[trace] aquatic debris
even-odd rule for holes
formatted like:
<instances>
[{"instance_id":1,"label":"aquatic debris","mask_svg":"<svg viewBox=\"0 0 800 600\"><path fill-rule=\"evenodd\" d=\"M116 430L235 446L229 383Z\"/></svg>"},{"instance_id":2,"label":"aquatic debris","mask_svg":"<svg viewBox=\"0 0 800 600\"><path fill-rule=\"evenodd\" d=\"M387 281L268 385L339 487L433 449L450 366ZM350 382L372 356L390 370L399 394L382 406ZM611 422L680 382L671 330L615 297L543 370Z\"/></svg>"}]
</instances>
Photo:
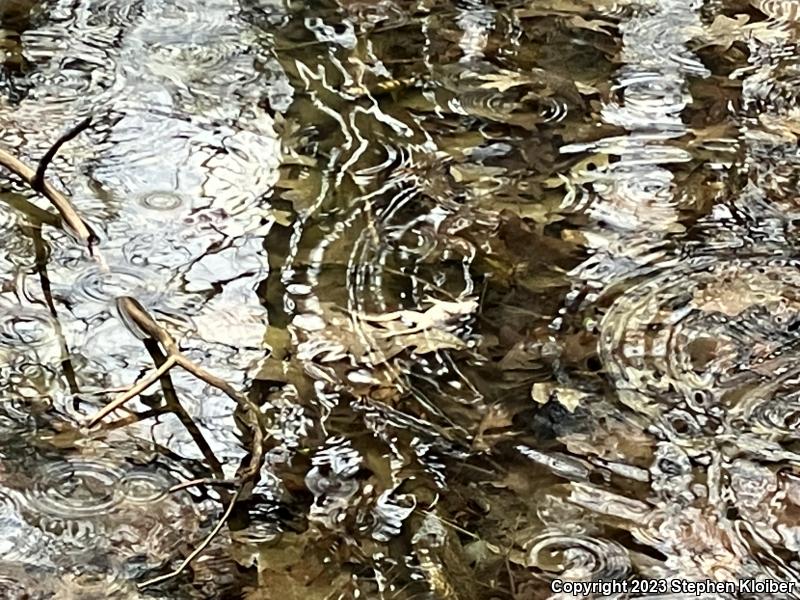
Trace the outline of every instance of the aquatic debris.
<instances>
[{"instance_id":1,"label":"aquatic debris","mask_svg":"<svg viewBox=\"0 0 800 600\"><path fill-rule=\"evenodd\" d=\"M249 426L252 447L249 464L239 470L235 484L239 485L257 477L264 459L264 440L265 432L260 410L251 400L237 391L226 382L208 372L182 354L174 340L147 312L137 300L128 297L118 298L118 306L124 321L140 339L160 344L168 355L152 375L119 396L107 407L89 420L90 427L159 380L174 366L180 366L208 384L221 390L238 404L243 412L243 421ZM87 127L90 121L85 121L58 141L45 156L39 169L35 171L6 151L0 148L0 164L19 176L29 185L44 194L60 212L63 220L77 238L90 246L96 237L79 215L68 199L51 185L43 180L45 169L63 143ZM140 589L179 576L191 562L204 551L226 523L242 491L240 486L230 499L228 507L222 517L203 542L174 571L139 584ZM115 494L122 490L113 489L111 496L105 495L97 499L101 504L72 506L67 507L79 514L96 514L98 510L106 510L116 502ZM47 502L52 490L42 496L41 509L47 513L47 507L61 505ZM75 468L71 468L68 474L72 479L75 475Z\"/></svg>"},{"instance_id":2,"label":"aquatic debris","mask_svg":"<svg viewBox=\"0 0 800 600\"><path fill-rule=\"evenodd\" d=\"M118 298L118 307L127 325L142 339L160 343L166 352L166 359L156 370L125 392L120 395L88 420L87 426L92 427L112 412L118 409L160 379L174 366L179 366L198 378L221 391L234 400L244 413L244 421L248 426L251 437L251 446L250 463L238 473L237 483L244 483L258 476L264 457L264 445L265 430L260 409L248 398L234 389L225 381L213 375L183 355L171 335L153 319L135 299L127 297Z\"/></svg>"},{"instance_id":3,"label":"aquatic debris","mask_svg":"<svg viewBox=\"0 0 800 600\"><path fill-rule=\"evenodd\" d=\"M410 352L418 356L446 349L465 349L470 344L451 330L474 315L478 304L473 298L457 301L444 301L429 297L424 303L431 305L423 311L407 310L394 311L379 315L359 314L347 314L335 307L320 306L294 318L291 327L298 337L297 353L308 371L310 363L329 365L342 361L350 363L345 376L351 383L358 383L358 366L368 367L369 373L363 373L369 381L376 384L384 381L379 370L400 354Z\"/></svg>"},{"instance_id":4,"label":"aquatic debris","mask_svg":"<svg viewBox=\"0 0 800 600\"><path fill-rule=\"evenodd\" d=\"M531 390L531 396L533 400L540 404L545 404L552 399L558 402L562 405L570 412L574 412L583 399L589 395L580 391L558 386L550 383L535 383Z\"/></svg>"},{"instance_id":5,"label":"aquatic debris","mask_svg":"<svg viewBox=\"0 0 800 600\"><path fill-rule=\"evenodd\" d=\"M0 149L0 165L20 177L24 182L44 195L60 213L64 223L79 240L88 244L96 237L80 216L70 201L58 190L52 184L43 181L37 177L37 172L6 150ZM37 183L41 184L41 188L37 188Z\"/></svg>"}]
</instances>

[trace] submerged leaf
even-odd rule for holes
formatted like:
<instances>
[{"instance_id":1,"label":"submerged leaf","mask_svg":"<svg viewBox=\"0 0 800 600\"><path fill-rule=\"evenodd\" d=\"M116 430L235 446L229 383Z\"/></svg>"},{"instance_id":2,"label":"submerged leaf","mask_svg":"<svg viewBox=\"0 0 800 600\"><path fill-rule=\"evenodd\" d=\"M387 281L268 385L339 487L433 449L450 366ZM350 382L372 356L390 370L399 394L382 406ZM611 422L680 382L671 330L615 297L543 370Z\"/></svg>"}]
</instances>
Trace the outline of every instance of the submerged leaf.
<instances>
[{"instance_id":1,"label":"submerged leaf","mask_svg":"<svg viewBox=\"0 0 800 600\"><path fill-rule=\"evenodd\" d=\"M559 403L563 406L570 412L574 412L576 408L580 405L582 399L586 398L589 394L573 389L561 387L551 383L536 383L532 386L531 393L531 397L538 403L543 405L553 400Z\"/></svg>"}]
</instances>

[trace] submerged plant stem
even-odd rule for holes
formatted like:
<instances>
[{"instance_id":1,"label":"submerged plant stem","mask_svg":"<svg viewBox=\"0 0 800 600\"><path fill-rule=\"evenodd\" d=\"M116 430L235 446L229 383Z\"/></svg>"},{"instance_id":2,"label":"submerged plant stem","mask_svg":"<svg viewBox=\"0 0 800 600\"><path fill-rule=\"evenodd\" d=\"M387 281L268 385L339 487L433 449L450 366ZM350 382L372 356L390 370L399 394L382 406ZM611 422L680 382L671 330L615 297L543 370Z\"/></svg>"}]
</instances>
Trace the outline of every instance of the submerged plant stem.
<instances>
[{"instance_id":1,"label":"submerged plant stem","mask_svg":"<svg viewBox=\"0 0 800 600\"><path fill-rule=\"evenodd\" d=\"M45 183L45 176L47 168L65 143L73 139L79 134L90 126L92 122L92 117L88 117L82 121L59 138L50 148L45 154L39 163L32 184L34 189L40 193L43 191Z\"/></svg>"},{"instance_id":2,"label":"submerged plant stem","mask_svg":"<svg viewBox=\"0 0 800 600\"><path fill-rule=\"evenodd\" d=\"M142 583L137 586L140 590L163 582L178 576L188 567L190 563L198 557L210 544L219 533L227 522L240 496L241 490L237 490L233 495L224 513L215 527L194 551L187 556L178 568L164 575L153 578Z\"/></svg>"},{"instance_id":3,"label":"submerged plant stem","mask_svg":"<svg viewBox=\"0 0 800 600\"><path fill-rule=\"evenodd\" d=\"M86 424L90 427L96 424L106 416L143 392L159 378L167 377L168 371L174 366L179 366L197 378L218 389L227 395L242 409L244 418L251 434L249 463L238 472L237 477L238 482L250 481L258 476L264 457L265 431L258 406L247 397L236 390L224 380L210 373L183 355L171 335L162 327L155 320L138 301L130 297L122 297L116 302L126 324L144 341L157 365L157 369L94 415ZM182 421L191 421L172 391L173 400L168 403L183 416ZM166 357L157 349L155 341L165 349Z\"/></svg>"},{"instance_id":4,"label":"submerged plant stem","mask_svg":"<svg viewBox=\"0 0 800 600\"><path fill-rule=\"evenodd\" d=\"M154 371L142 379L132 387L119 395L102 409L93 415L88 422L88 426L92 427L112 412L120 408L130 400L142 393L148 388L159 380L161 376L176 364L176 358L170 355L163 364Z\"/></svg>"},{"instance_id":5,"label":"submerged plant stem","mask_svg":"<svg viewBox=\"0 0 800 600\"><path fill-rule=\"evenodd\" d=\"M51 184L43 181L41 187L38 191L47 198L59 212L64 222L75 236L82 242L88 245L96 237L79 215L77 211L69 200ZM36 191L36 171L32 168L5 150L0 149L0 165L20 177L28 185Z\"/></svg>"}]
</instances>

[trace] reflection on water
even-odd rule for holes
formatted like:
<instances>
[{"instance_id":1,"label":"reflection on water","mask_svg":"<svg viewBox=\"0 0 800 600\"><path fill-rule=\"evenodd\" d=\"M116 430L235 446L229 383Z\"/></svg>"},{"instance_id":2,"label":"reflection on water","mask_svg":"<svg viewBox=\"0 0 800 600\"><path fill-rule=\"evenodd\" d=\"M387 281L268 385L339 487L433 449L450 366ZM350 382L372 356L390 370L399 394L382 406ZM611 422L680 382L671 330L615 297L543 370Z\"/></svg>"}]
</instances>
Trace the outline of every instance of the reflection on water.
<instances>
[{"instance_id":1,"label":"reflection on water","mask_svg":"<svg viewBox=\"0 0 800 600\"><path fill-rule=\"evenodd\" d=\"M73 241L42 200L9 176L2 179L0 234L0 596L12 598L211 598L558 599L549 582L640 578L800 580L800 456L798 452L800 305L797 255L798 3L793 0L505 0L323 0L311 3L256 0L10 0L0 5L0 145L34 164L64 132L88 116L92 126L64 146L47 171L101 238L93 257ZM218 521L227 492L196 487L173 491L179 482L235 472L249 451L234 403L215 389L177 370L162 390L154 385L98 430L81 428L84 419L153 368L151 354L115 306L119 296L135 296L175 338L185 354L257 401L270 428L259 482L242 490L226 528L181 575L141 591L136 585L180 566ZM196 425L173 411L172 389Z\"/></svg>"}]
</instances>

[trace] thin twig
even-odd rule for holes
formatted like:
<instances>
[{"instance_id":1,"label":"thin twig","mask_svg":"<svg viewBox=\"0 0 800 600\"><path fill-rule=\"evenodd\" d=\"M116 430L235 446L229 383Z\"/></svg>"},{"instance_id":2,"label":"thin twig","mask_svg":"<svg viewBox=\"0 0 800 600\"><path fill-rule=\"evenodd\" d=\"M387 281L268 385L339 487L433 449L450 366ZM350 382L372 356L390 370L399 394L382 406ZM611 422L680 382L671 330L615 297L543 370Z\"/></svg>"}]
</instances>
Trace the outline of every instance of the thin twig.
<instances>
[{"instance_id":1,"label":"thin twig","mask_svg":"<svg viewBox=\"0 0 800 600\"><path fill-rule=\"evenodd\" d=\"M61 323L53 298L50 280L47 270L47 252L41 230L36 227L26 227L30 232L30 236L34 243L36 258L36 268L39 275L41 288L44 296L44 300L53 318L54 330L58 339L61 355L61 366L70 389L70 393L74 395L80 392L80 388L78 384L74 367L70 358L71 354L68 344L64 335Z\"/></svg>"},{"instance_id":2,"label":"thin twig","mask_svg":"<svg viewBox=\"0 0 800 600\"><path fill-rule=\"evenodd\" d=\"M100 429L95 430L90 433L99 432L108 432L140 422L149 418L157 417L164 413L164 410L156 408L145 411L141 413L133 413L114 421L104 423Z\"/></svg>"},{"instance_id":3,"label":"thin twig","mask_svg":"<svg viewBox=\"0 0 800 600\"><path fill-rule=\"evenodd\" d=\"M237 480L223 479L201 478L187 481L177 484L169 489L169 493L173 493L194 487L210 486L211 487L234 487L240 484L241 482Z\"/></svg>"},{"instance_id":4,"label":"thin twig","mask_svg":"<svg viewBox=\"0 0 800 600\"><path fill-rule=\"evenodd\" d=\"M210 373L183 355L180 351L176 342L166 329L160 326L136 299L129 297L120 297L116 302L121 317L135 334L142 339L159 367L157 371L159 377L168 377L167 372L174 365L179 366L197 378L220 390L232 399L243 411L243 420L250 430L250 459L247 465L240 468L236 478L241 482L257 478L264 460L265 430L258 406L245 395L236 390L224 380ZM149 376L138 385L120 396L91 419L89 425L95 424L106 415L122 406L153 383L153 376ZM157 349L150 346L157 341L165 350L168 358L160 357L167 362L159 365L155 353ZM185 413L176 397L173 406Z\"/></svg>"},{"instance_id":5,"label":"thin twig","mask_svg":"<svg viewBox=\"0 0 800 600\"><path fill-rule=\"evenodd\" d=\"M145 391L160 379L162 375L175 365L176 361L174 357L170 355L162 365L142 379L132 387L119 395L102 409L96 412L88 421L87 427L92 427L112 412L123 406L127 402Z\"/></svg>"},{"instance_id":6,"label":"thin twig","mask_svg":"<svg viewBox=\"0 0 800 600\"><path fill-rule=\"evenodd\" d=\"M188 567L190 563L202 553L219 533L229 519L242 490L237 490L233 495L229 503L225 512L215 527L203 541L181 564L178 568L164 575L153 578L142 583L137 586L139 590L168 580L178 576Z\"/></svg>"},{"instance_id":7,"label":"thin twig","mask_svg":"<svg viewBox=\"0 0 800 600\"><path fill-rule=\"evenodd\" d=\"M79 134L90 126L92 122L92 117L88 117L60 137L48 150L40 161L35 174L32 186L36 192L44 193L45 175L47 168L62 146L67 142L73 139Z\"/></svg>"},{"instance_id":8,"label":"thin twig","mask_svg":"<svg viewBox=\"0 0 800 600\"><path fill-rule=\"evenodd\" d=\"M58 210L67 229L82 242L89 245L96 239L95 235L82 219L70 201L50 183L44 182L40 191L54 206ZM36 172L29 166L5 150L0 149L0 165L18 176L33 189L36 176Z\"/></svg>"}]
</instances>

